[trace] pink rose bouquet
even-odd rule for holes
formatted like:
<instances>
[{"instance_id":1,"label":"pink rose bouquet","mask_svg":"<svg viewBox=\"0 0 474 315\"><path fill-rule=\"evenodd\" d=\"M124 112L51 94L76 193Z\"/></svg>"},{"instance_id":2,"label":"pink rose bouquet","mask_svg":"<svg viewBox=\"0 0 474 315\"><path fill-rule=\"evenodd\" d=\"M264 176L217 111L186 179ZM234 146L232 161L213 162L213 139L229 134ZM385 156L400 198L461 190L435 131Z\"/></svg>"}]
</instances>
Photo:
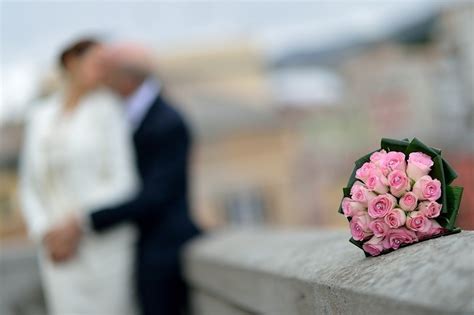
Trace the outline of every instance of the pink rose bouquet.
<instances>
[{"instance_id":1,"label":"pink rose bouquet","mask_svg":"<svg viewBox=\"0 0 474 315\"><path fill-rule=\"evenodd\" d=\"M362 249L367 256L375 256L389 252L414 243L432 238L461 231L454 226L457 215L462 194L462 188L450 185L457 175L450 165L442 159L440 150L428 147L415 138L411 142L406 139L402 140L382 139L381 149L371 153L356 161L356 165L347 187L343 189L344 195L339 211L349 220L350 230L352 235L351 242Z\"/></svg>"}]
</instances>

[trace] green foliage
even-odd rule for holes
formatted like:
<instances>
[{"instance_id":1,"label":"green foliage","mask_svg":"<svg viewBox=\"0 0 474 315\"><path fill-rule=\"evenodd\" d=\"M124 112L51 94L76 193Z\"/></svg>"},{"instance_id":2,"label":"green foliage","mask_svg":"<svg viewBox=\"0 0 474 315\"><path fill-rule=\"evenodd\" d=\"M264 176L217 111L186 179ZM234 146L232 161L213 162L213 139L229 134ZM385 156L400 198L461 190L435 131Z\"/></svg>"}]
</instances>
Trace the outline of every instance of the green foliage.
<instances>
[{"instance_id":1,"label":"green foliage","mask_svg":"<svg viewBox=\"0 0 474 315\"><path fill-rule=\"evenodd\" d=\"M383 149L387 151L395 151L404 152L408 146L410 142L403 140L399 140L384 138L382 138L381 143L381 149Z\"/></svg>"},{"instance_id":2,"label":"green foliage","mask_svg":"<svg viewBox=\"0 0 474 315\"><path fill-rule=\"evenodd\" d=\"M448 229L451 230L455 228L454 226L458 213L462 197L463 191L463 187L455 186L447 186L446 189L446 195L448 214L449 216L447 222L447 226L444 226Z\"/></svg>"}]
</instances>

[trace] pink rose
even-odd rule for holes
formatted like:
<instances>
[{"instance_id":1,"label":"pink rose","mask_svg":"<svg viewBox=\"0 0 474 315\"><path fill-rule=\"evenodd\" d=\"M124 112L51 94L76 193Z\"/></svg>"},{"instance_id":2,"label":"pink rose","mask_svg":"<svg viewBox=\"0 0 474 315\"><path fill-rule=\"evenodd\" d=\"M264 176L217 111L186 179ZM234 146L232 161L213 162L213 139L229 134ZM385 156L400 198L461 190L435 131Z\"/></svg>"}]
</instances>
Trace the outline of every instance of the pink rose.
<instances>
[{"instance_id":1,"label":"pink rose","mask_svg":"<svg viewBox=\"0 0 474 315\"><path fill-rule=\"evenodd\" d=\"M350 228L352 236L355 240L363 240L367 238L368 236L372 235L372 232L369 227L370 219L370 217L364 212L359 212L359 213L353 216L350 222Z\"/></svg>"},{"instance_id":2,"label":"pink rose","mask_svg":"<svg viewBox=\"0 0 474 315\"><path fill-rule=\"evenodd\" d=\"M441 211L442 205L438 203L435 201L422 201L418 206L419 211L428 218L435 218L439 216Z\"/></svg>"},{"instance_id":3,"label":"pink rose","mask_svg":"<svg viewBox=\"0 0 474 315\"><path fill-rule=\"evenodd\" d=\"M390 171L398 170L403 171L407 170L406 169L405 153L394 151L390 151L392 152L388 152L384 159L383 166L389 170Z\"/></svg>"},{"instance_id":4,"label":"pink rose","mask_svg":"<svg viewBox=\"0 0 474 315\"><path fill-rule=\"evenodd\" d=\"M406 221L406 216L405 212L401 209L397 208L393 208L384 218L385 223L391 228L397 228L404 225Z\"/></svg>"},{"instance_id":5,"label":"pink rose","mask_svg":"<svg viewBox=\"0 0 474 315\"><path fill-rule=\"evenodd\" d=\"M376 197L370 200L368 204L368 214L373 218L379 218L383 217L389 213L395 206L397 201L396 200L392 195L388 194L384 194Z\"/></svg>"},{"instance_id":6,"label":"pink rose","mask_svg":"<svg viewBox=\"0 0 474 315\"><path fill-rule=\"evenodd\" d=\"M441 184L439 180L430 178L430 176L426 175L418 179L418 181L414 184L413 188L413 192L417 196L418 200L426 200L435 201L441 197Z\"/></svg>"},{"instance_id":7,"label":"pink rose","mask_svg":"<svg viewBox=\"0 0 474 315\"><path fill-rule=\"evenodd\" d=\"M400 198L399 203L400 207L405 211L412 211L416 208L418 200L418 199L414 193L412 192L407 192Z\"/></svg>"},{"instance_id":8,"label":"pink rose","mask_svg":"<svg viewBox=\"0 0 474 315\"><path fill-rule=\"evenodd\" d=\"M369 190L374 191L379 194L383 194L388 192L389 189L387 185L389 183L383 174L380 171L376 170L375 171L371 171L368 177L365 182L366 186Z\"/></svg>"},{"instance_id":9,"label":"pink rose","mask_svg":"<svg viewBox=\"0 0 474 315\"><path fill-rule=\"evenodd\" d=\"M388 234L386 236L383 241L383 247L389 249L387 248L397 249L403 244L409 244L418 241L418 239L415 233L415 232L409 230L403 227L395 229L393 229L389 230Z\"/></svg>"},{"instance_id":10,"label":"pink rose","mask_svg":"<svg viewBox=\"0 0 474 315\"><path fill-rule=\"evenodd\" d=\"M428 232L431 226L430 220L426 217L419 211L411 211L413 212L409 212L406 221L406 226L411 230L424 233Z\"/></svg>"},{"instance_id":11,"label":"pink rose","mask_svg":"<svg viewBox=\"0 0 474 315\"><path fill-rule=\"evenodd\" d=\"M376 170L377 168L377 166L373 163L365 162L356 172L356 178L361 180L365 182L369 176L371 172Z\"/></svg>"},{"instance_id":12,"label":"pink rose","mask_svg":"<svg viewBox=\"0 0 474 315\"><path fill-rule=\"evenodd\" d=\"M444 232L445 229L435 220L430 220L431 224L431 225L429 233L432 235L437 235L443 232Z\"/></svg>"},{"instance_id":13,"label":"pink rose","mask_svg":"<svg viewBox=\"0 0 474 315\"><path fill-rule=\"evenodd\" d=\"M376 194L368 190L366 186L361 182L360 181L356 181L353 185L351 189L351 198L355 201L362 203L365 206L367 206L369 200L373 199L376 195Z\"/></svg>"},{"instance_id":14,"label":"pink rose","mask_svg":"<svg viewBox=\"0 0 474 315\"><path fill-rule=\"evenodd\" d=\"M372 231L375 236L378 237L384 237L387 233L389 229L389 227L382 218L381 218L374 220L369 223L369 227Z\"/></svg>"},{"instance_id":15,"label":"pink rose","mask_svg":"<svg viewBox=\"0 0 474 315\"><path fill-rule=\"evenodd\" d=\"M377 256L381 253L383 249L382 238L380 237L373 236L372 238L363 244L363 250L368 253L372 256Z\"/></svg>"},{"instance_id":16,"label":"pink rose","mask_svg":"<svg viewBox=\"0 0 474 315\"><path fill-rule=\"evenodd\" d=\"M440 234L444 232L445 230L444 228L439 225L439 223L434 220L429 220L430 222L430 229L426 232L425 233L421 232L416 232L417 235L420 240L423 240Z\"/></svg>"},{"instance_id":17,"label":"pink rose","mask_svg":"<svg viewBox=\"0 0 474 315\"><path fill-rule=\"evenodd\" d=\"M423 176L428 175L431 170L431 168L434 164L430 156L421 152L413 152L409 154L407 170L407 173L409 177L416 181Z\"/></svg>"},{"instance_id":18,"label":"pink rose","mask_svg":"<svg viewBox=\"0 0 474 315\"><path fill-rule=\"evenodd\" d=\"M394 196L399 197L402 195L411 188L409 179L405 173L404 171L397 170L393 170L388 176L388 183L390 187L390 191Z\"/></svg>"},{"instance_id":19,"label":"pink rose","mask_svg":"<svg viewBox=\"0 0 474 315\"><path fill-rule=\"evenodd\" d=\"M364 211L366 209L364 205L363 205L359 202L353 200L347 197L343 199L342 204L342 208L343 212L346 217L351 217L353 216L360 211Z\"/></svg>"},{"instance_id":20,"label":"pink rose","mask_svg":"<svg viewBox=\"0 0 474 315\"><path fill-rule=\"evenodd\" d=\"M382 149L382 150L372 153L370 157L370 161L376 165L376 166L380 167L383 165L383 161L384 161L387 154L387 152L386 151Z\"/></svg>"}]
</instances>

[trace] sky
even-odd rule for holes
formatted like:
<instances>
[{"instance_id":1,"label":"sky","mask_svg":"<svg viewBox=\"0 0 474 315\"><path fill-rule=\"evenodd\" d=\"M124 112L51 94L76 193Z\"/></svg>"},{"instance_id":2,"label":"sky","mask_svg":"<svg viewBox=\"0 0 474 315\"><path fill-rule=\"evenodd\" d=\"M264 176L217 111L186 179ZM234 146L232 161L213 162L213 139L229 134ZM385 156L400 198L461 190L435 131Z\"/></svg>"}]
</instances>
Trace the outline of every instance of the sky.
<instances>
[{"instance_id":1,"label":"sky","mask_svg":"<svg viewBox=\"0 0 474 315\"><path fill-rule=\"evenodd\" d=\"M304 46L321 47L335 40L339 41L359 37L376 37L405 22L432 11L446 3L426 0L318 1L224 1L200 2L128 1L16 1L0 0L0 11L1 43L0 48L1 90L0 123L9 119L21 117L28 103L35 95L39 81L53 66L58 51L67 43L81 35L96 34L112 40L125 39L144 42L159 51L185 44L244 38L256 43L269 58L283 54L288 50Z\"/></svg>"}]
</instances>

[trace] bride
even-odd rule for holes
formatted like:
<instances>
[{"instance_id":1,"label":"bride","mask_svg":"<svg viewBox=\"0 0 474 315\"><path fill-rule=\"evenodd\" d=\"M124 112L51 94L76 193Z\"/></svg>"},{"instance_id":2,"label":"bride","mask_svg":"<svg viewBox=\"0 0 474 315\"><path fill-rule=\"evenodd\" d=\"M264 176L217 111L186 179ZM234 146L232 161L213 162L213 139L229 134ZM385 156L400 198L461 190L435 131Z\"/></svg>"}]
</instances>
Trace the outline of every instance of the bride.
<instances>
[{"instance_id":1,"label":"bride","mask_svg":"<svg viewBox=\"0 0 474 315\"><path fill-rule=\"evenodd\" d=\"M135 234L132 226L124 225L108 232L99 234L85 233L75 256L70 259L61 261L48 250L47 241L48 230L79 209L93 209L119 202L130 197L136 190L137 182L132 155L130 134L118 100L108 91L101 88L104 78L104 47L93 39L84 39L71 45L61 54L60 63L65 75L64 85L60 92L37 105L28 123L21 165L21 193L22 209L27 222L29 233L39 246L40 265L49 313L57 315L127 315L134 314L132 283L132 259Z\"/></svg>"}]
</instances>

